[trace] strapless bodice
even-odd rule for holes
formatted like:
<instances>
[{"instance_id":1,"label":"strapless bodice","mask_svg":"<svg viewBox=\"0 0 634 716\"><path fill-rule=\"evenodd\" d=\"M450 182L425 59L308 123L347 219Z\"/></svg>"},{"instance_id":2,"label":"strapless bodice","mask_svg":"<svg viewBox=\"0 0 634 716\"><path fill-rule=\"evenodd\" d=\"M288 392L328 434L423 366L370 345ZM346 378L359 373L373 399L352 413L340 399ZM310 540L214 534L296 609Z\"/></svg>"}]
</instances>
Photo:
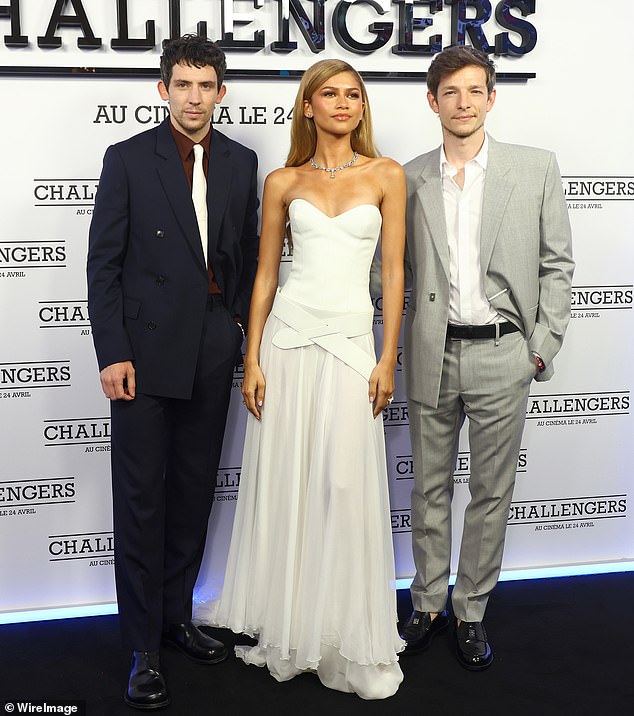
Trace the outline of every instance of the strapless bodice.
<instances>
[{"instance_id":1,"label":"strapless bodice","mask_svg":"<svg viewBox=\"0 0 634 716\"><path fill-rule=\"evenodd\" d=\"M374 204L360 204L340 214L331 217L305 199L296 198L289 204L289 214L293 243L293 258L290 273L281 290L286 297L294 301L323 310L347 313L354 312L373 311L369 293L369 271L380 233L382 220L380 210Z\"/></svg>"}]
</instances>

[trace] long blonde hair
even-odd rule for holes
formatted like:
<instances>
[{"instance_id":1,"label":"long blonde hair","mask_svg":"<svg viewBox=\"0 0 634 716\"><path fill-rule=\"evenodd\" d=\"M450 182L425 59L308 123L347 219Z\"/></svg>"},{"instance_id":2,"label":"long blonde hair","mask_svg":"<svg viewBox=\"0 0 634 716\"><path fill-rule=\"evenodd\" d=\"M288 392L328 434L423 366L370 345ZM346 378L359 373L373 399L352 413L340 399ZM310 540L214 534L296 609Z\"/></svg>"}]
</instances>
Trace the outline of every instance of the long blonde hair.
<instances>
[{"instance_id":1,"label":"long blonde hair","mask_svg":"<svg viewBox=\"0 0 634 716\"><path fill-rule=\"evenodd\" d=\"M357 71L345 61L336 59L327 59L319 61L306 70L302 77L294 105L291 127L291 143L285 166L289 167L300 166L307 162L314 154L316 148L317 138L316 129L312 118L307 118L304 114L304 101L310 101L314 93L329 79L335 75L346 71L353 75L359 84L365 109L362 119L351 134L351 146L354 151L369 157L375 157L379 156L374 143L370 108L367 94L363 80Z\"/></svg>"}]
</instances>

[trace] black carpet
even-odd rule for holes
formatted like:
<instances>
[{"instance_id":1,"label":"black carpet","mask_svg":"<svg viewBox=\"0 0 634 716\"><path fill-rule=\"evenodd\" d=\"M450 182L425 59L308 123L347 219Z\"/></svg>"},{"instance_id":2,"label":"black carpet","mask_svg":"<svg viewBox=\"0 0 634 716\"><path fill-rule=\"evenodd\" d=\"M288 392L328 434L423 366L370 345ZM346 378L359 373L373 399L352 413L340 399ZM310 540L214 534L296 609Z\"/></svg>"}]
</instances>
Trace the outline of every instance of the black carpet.
<instances>
[{"instance_id":1,"label":"black carpet","mask_svg":"<svg viewBox=\"0 0 634 716\"><path fill-rule=\"evenodd\" d=\"M235 716L269 714L280 716L346 715L495 716L630 716L634 714L634 573L602 575L500 583L490 600L485 624L496 656L492 667L483 673L463 671L453 656L451 630L437 638L425 654L400 658L405 678L397 694L388 700L370 702L324 688L314 675L306 674L280 685L263 669L245 665L233 657L218 666L201 666L166 647L161 656L172 700L171 706L156 713L177 716ZM0 626L0 714L4 713L6 701L84 700L88 716L113 716L143 713L126 707L122 701L130 657L119 645L117 617L108 616ZM399 614L405 619L410 611L409 592L399 592ZM232 645L245 639L220 630L208 631Z\"/></svg>"}]
</instances>

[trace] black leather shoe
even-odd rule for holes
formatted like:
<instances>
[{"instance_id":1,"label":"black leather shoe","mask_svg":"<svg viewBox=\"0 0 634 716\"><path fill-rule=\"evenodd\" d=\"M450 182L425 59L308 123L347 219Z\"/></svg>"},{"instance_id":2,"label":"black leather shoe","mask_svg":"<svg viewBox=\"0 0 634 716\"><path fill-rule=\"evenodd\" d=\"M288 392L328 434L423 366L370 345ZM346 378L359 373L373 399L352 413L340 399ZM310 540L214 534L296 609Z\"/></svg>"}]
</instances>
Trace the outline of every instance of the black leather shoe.
<instances>
[{"instance_id":1,"label":"black leather shoe","mask_svg":"<svg viewBox=\"0 0 634 716\"><path fill-rule=\"evenodd\" d=\"M191 622L170 625L162 636L164 642L179 649L190 658L200 663L209 664L214 664L224 661L228 655L228 651L224 644L205 634Z\"/></svg>"},{"instance_id":2,"label":"black leather shoe","mask_svg":"<svg viewBox=\"0 0 634 716\"><path fill-rule=\"evenodd\" d=\"M409 619L402 629L400 635L402 639L406 641L406 646L403 654L412 654L419 653L427 649L430 645L434 637L448 626L448 617L445 609L432 620L429 612L413 611Z\"/></svg>"},{"instance_id":3,"label":"black leather shoe","mask_svg":"<svg viewBox=\"0 0 634 716\"><path fill-rule=\"evenodd\" d=\"M459 663L468 670L477 671L483 670L490 666L493 660L493 652L488 641L486 632L482 622L466 622L464 621L456 625L455 635L456 639L456 652Z\"/></svg>"},{"instance_id":4,"label":"black leather shoe","mask_svg":"<svg viewBox=\"0 0 634 716\"><path fill-rule=\"evenodd\" d=\"M150 652L134 651L128 686L124 696L125 703L134 708L149 710L157 709L167 706L170 702L165 681L160 669L158 652Z\"/></svg>"}]
</instances>

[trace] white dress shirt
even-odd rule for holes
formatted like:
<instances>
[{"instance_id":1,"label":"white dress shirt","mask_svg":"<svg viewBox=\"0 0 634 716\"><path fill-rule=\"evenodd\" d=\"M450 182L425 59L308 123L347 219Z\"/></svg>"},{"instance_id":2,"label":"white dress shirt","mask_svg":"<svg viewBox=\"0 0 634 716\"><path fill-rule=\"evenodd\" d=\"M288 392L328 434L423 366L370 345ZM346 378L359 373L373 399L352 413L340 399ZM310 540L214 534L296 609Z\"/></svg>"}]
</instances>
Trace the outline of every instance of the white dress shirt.
<instances>
[{"instance_id":1,"label":"white dress shirt","mask_svg":"<svg viewBox=\"0 0 634 716\"><path fill-rule=\"evenodd\" d=\"M481 325L505 321L504 317L494 310L484 293L484 276L480 261L480 238L483 192L488 156L488 138L485 134L485 140L477 156L464 165L464 185L462 189L454 180L459 171L447 161L443 145L440 156L442 185L450 261L450 279L449 322L453 324Z\"/></svg>"}]
</instances>

